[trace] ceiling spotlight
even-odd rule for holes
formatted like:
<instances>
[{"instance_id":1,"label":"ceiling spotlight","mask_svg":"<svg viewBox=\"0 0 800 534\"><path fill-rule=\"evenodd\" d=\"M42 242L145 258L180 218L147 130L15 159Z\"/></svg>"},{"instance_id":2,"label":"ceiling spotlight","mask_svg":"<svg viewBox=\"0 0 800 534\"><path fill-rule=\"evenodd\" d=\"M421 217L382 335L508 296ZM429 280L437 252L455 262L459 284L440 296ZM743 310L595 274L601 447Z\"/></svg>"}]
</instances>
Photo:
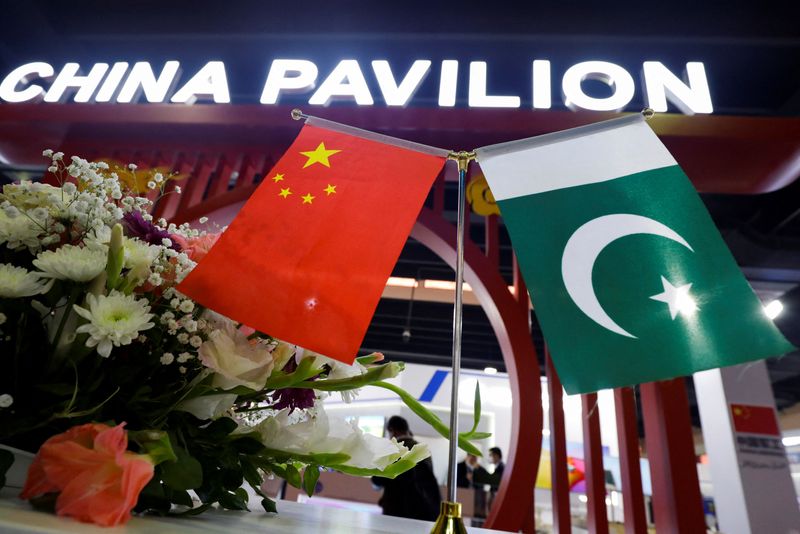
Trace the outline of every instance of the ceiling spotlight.
<instances>
[{"instance_id":1,"label":"ceiling spotlight","mask_svg":"<svg viewBox=\"0 0 800 534\"><path fill-rule=\"evenodd\" d=\"M785 447L791 447L795 446L800 445L800 436L788 436L782 438L782 442Z\"/></svg>"},{"instance_id":2,"label":"ceiling spotlight","mask_svg":"<svg viewBox=\"0 0 800 534\"><path fill-rule=\"evenodd\" d=\"M495 375L499 372L498 371L496 368L492 367L487 367L484 369L484 373L488 375Z\"/></svg>"},{"instance_id":3,"label":"ceiling spotlight","mask_svg":"<svg viewBox=\"0 0 800 534\"><path fill-rule=\"evenodd\" d=\"M764 311L770 319L774 319L780 315L783 310L783 305L780 300L773 300L764 306Z\"/></svg>"}]
</instances>

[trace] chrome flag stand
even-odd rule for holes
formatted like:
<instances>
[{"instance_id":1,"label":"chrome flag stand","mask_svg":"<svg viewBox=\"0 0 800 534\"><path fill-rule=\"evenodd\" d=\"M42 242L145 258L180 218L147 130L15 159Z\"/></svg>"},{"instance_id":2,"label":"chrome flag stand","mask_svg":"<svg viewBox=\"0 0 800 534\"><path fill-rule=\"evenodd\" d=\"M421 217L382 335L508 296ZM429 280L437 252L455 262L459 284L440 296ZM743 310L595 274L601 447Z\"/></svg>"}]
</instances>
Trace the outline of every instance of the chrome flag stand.
<instances>
[{"instance_id":1,"label":"chrome flag stand","mask_svg":"<svg viewBox=\"0 0 800 534\"><path fill-rule=\"evenodd\" d=\"M451 388L449 454L448 463L447 498L441 504L439 516L430 534L459 534L467 532L461 516L461 504L457 502L457 466L456 457L458 446L458 426L459 384L461 357L464 254L466 173L469 163L475 159L475 152L451 152L447 159L457 161L459 174L458 185L457 230L455 280L455 294L453 322L452 375Z\"/></svg>"},{"instance_id":2,"label":"chrome flag stand","mask_svg":"<svg viewBox=\"0 0 800 534\"><path fill-rule=\"evenodd\" d=\"M447 160L457 161L459 178L458 187L457 229L455 279L455 297L453 317L452 380L450 414L448 472L447 487L447 498L441 504L439 517L430 533L435 534L467 534L461 515L461 504L456 501L457 483L456 484L457 470L456 456L458 447L458 430L459 382L461 358L464 262L465 205L466 201L466 174L469 163L477 158L475 152L451 151L447 155ZM363 135L375 136L380 134L364 131L345 125L324 121L330 125ZM299 109L293 109L290 116L295 120L321 120L305 114ZM422 146L412 142L403 142L407 144Z\"/></svg>"}]
</instances>

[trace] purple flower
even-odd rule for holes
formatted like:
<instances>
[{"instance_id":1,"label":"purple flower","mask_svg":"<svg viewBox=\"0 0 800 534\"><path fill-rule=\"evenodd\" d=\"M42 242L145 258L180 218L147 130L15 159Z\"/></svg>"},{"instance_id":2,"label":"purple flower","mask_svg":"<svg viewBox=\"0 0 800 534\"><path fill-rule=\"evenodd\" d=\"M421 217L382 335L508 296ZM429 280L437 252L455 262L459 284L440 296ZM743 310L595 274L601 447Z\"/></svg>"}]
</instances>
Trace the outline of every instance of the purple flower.
<instances>
[{"instance_id":1,"label":"purple flower","mask_svg":"<svg viewBox=\"0 0 800 534\"><path fill-rule=\"evenodd\" d=\"M132 211L124 214L123 218L123 222L127 230L128 236L138 238L152 245L163 245L163 239L170 239L172 242L170 248L178 252L182 251L179 243L165 230L144 219L141 213L137 211Z\"/></svg>"},{"instance_id":2,"label":"purple flower","mask_svg":"<svg viewBox=\"0 0 800 534\"><path fill-rule=\"evenodd\" d=\"M286 388L278 390L275 394L274 399L275 403L272 408L278 410L285 408L290 408L290 413L296 409L312 408L315 404L316 396L313 389L299 388ZM298 366L294 357L291 357L281 370L286 373L291 373L295 371ZM315 380L316 376L310 379Z\"/></svg>"},{"instance_id":3,"label":"purple flower","mask_svg":"<svg viewBox=\"0 0 800 534\"><path fill-rule=\"evenodd\" d=\"M290 408L290 412L296 409L301 409L312 408L315 403L316 396L313 389L299 388L285 388L277 391L275 397L275 402L272 408L278 410L285 408Z\"/></svg>"}]
</instances>

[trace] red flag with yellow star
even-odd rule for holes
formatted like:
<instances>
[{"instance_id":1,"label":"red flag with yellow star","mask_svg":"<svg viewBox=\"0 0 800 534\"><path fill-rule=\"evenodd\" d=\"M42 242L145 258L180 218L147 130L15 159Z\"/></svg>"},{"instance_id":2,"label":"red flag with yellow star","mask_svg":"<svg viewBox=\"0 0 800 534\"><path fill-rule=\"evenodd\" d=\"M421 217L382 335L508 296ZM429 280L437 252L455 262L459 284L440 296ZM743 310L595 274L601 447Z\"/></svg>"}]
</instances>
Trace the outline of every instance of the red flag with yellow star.
<instances>
[{"instance_id":1,"label":"red flag with yellow star","mask_svg":"<svg viewBox=\"0 0 800 534\"><path fill-rule=\"evenodd\" d=\"M344 127L333 130L308 123L207 255L177 288L203 305L262 332L347 363L353 362L387 281L432 184L444 165L448 152Z\"/></svg>"}]
</instances>

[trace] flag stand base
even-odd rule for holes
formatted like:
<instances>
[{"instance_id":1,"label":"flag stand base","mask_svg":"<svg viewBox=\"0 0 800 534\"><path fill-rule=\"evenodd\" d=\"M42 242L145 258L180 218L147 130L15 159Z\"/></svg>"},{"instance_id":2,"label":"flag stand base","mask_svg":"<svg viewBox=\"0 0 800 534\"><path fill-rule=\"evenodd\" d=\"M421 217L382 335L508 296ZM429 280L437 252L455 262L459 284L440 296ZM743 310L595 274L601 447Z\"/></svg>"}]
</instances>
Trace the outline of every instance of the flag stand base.
<instances>
[{"instance_id":1,"label":"flag stand base","mask_svg":"<svg viewBox=\"0 0 800 534\"><path fill-rule=\"evenodd\" d=\"M467 534L461 515L461 504L457 502L453 502L443 501L440 506L440 513L430 533L433 534Z\"/></svg>"}]
</instances>

